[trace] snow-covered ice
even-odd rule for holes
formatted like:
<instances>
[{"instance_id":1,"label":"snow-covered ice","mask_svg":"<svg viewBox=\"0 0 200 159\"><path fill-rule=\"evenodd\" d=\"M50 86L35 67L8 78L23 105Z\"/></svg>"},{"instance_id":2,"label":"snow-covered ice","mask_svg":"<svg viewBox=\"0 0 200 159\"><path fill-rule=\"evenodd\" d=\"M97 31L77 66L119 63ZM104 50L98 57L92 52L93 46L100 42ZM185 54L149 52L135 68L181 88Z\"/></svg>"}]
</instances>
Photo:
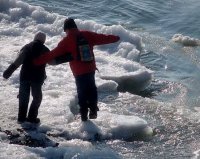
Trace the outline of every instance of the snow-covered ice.
<instances>
[{"instance_id":1,"label":"snow-covered ice","mask_svg":"<svg viewBox=\"0 0 200 159\"><path fill-rule=\"evenodd\" d=\"M96 47L95 51L97 66L100 72L96 72L96 82L99 94L99 105L100 111L97 119L85 122L81 122L77 115L78 109L76 91L73 76L67 63L56 66L48 66L46 70L48 78L43 87L43 101L40 109L39 116L41 119L41 125L34 127L27 123L20 125L16 123L18 108L18 99L17 99L19 83L19 69L15 72L9 80L4 80L2 77L3 72L15 58L21 47L32 40L36 32L41 31L47 33L47 41L46 45L50 48L54 48L64 35L62 31L62 27L65 17L54 13L49 13L40 7L32 6L21 1L13 0L0 0L0 62L0 89L1 93L0 98L1 103L0 112L0 159L11 159L15 158L19 159L54 158L62 158L66 159L71 158L121 158L119 154L113 150L107 145L98 149L98 145L93 144L94 141L111 140L126 140L131 141L139 139L144 140L152 136L152 129L148 127L148 123L143 119L130 113L126 114L127 111L125 105L120 111L116 111L113 107L114 102L118 100L123 104L127 102L118 97L124 96L132 98L138 98L138 96L126 92L136 92L144 90L150 84L152 77L152 72L143 66L136 62L143 45L140 37L126 30L121 25L105 26L92 21L84 21L76 19L79 29L86 29L100 33L115 34L121 36L121 41L115 44Z\"/></svg>"}]
</instances>

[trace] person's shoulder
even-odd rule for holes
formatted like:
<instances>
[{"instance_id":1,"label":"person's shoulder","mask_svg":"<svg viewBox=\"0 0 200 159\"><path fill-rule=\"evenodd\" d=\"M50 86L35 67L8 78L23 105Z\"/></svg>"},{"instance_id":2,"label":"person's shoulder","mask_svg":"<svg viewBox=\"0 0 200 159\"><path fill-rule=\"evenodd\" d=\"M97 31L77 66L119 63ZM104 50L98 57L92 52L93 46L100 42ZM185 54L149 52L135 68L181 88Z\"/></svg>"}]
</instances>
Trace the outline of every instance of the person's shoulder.
<instances>
[{"instance_id":1,"label":"person's shoulder","mask_svg":"<svg viewBox=\"0 0 200 159\"><path fill-rule=\"evenodd\" d=\"M69 36L66 36L62 38L60 42L63 42L68 40L69 38Z\"/></svg>"},{"instance_id":2,"label":"person's shoulder","mask_svg":"<svg viewBox=\"0 0 200 159\"><path fill-rule=\"evenodd\" d=\"M27 50L31 48L33 44L33 40L32 42L25 44L21 49L21 51L23 51Z\"/></svg>"},{"instance_id":3,"label":"person's shoulder","mask_svg":"<svg viewBox=\"0 0 200 159\"><path fill-rule=\"evenodd\" d=\"M64 36L62 40L60 40L60 43L59 41L58 46L64 46L69 43L71 39L70 38L69 36L65 36L65 38Z\"/></svg>"},{"instance_id":4,"label":"person's shoulder","mask_svg":"<svg viewBox=\"0 0 200 159\"><path fill-rule=\"evenodd\" d=\"M31 41L31 42L27 44L22 48L29 49L34 49L35 47L39 48L37 47L42 47L43 44L37 41Z\"/></svg>"},{"instance_id":5,"label":"person's shoulder","mask_svg":"<svg viewBox=\"0 0 200 159\"><path fill-rule=\"evenodd\" d=\"M51 50L45 45L43 45L44 49L45 52L49 52Z\"/></svg>"},{"instance_id":6,"label":"person's shoulder","mask_svg":"<svg viewBox=\"0 0 200 159\"><path fill-rule=\"evenodd\" d=\"M30 42L25 45L26 47L30 47L36 44L36 41L32 41Z\"/></svg>"},{"instance_id":7,"label":"person's shoulder","mask_svg":"<svg viewBox=\"0 0 200 159\"><path fill-rule=\"evenodd\" d=\"M89 35L94 33L92 31L84 30L80 30L80 33L85 35Z\"/></svg>"},{"instance_id":8,"label":"person's shoulder","mask_svg":"<svg viewBox=\"0 0 200 159\"><path fill-rule=\"evenodd\" d=\"M24 45L24 47L29 47L33 45L34 43L34 41L32 41Z\"/></svg>"},{"instance_id":9,"label":"person's shoulder","mask_svg":"<svg viewBox=\"0 0 200 159\"><path fill-rule=\"evenodd\" d=\"M91 31L86 30L82 30L80 31L82 35L88 39L90 39L96 36L96 33Z\"/></svg>"}]
</instances>

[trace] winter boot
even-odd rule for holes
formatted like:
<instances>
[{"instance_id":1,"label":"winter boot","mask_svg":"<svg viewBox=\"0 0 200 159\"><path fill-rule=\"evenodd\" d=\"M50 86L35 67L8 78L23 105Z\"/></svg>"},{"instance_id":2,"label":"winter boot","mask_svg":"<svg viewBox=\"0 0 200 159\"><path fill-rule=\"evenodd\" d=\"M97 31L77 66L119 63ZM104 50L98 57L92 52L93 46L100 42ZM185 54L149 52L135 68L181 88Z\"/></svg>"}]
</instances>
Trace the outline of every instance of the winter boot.
<instances>
[{"instance_id":1,"label":"winter boot","mask_svg":"<svg viewBox=\"0 0 200 159\"><path fill-rule=\"evenodd\" d=\"M28 118L27 121L34 124L39 124L40 123L40 119L38 118Z\"/></svg>"},{"instance_id":2,"label":"winter boot","mask_svg":"<svg viewBox=\"0 0 200 159\"><path fill-rule=\"evenodd\" d=\"M80 111L81 117L82 122L83 121L87 121L88 117L88 109L84 110L81 109Z\"/></svg>"}]
</instances>

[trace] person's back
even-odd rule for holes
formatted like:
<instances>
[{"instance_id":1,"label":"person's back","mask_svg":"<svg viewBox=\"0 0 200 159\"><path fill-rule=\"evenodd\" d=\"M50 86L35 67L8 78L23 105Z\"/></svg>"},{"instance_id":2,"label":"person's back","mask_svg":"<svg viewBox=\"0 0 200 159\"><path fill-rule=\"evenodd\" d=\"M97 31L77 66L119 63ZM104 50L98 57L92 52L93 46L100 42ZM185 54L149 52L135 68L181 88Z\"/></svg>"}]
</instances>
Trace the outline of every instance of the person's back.
<instances>
[{"instance_id":1,"label":"person's back","mask_svg":"<svg viewBox=\"0 0 200 159\"><path fill-rule=\"evenodd\" d=\"M23 47L20 52L18 56L12 64L4 71L3 76L7 80L17 68L21 65L22 65L20 73L20 79L19 96L18 94L19 100L18 122L23 122L28 121L32 123L39 123L41 119L37 118L38 114L38 110L42 100L42 91L41 89L43 84L46 77L45 68L45 64L40 66L36 66L33 64L33 60L38 57L45 53L49 52L49 50L44 44L46 39L46 35L44 33L40 32L35 35L35 36L33 41ZM27 116L30 92L31 92L32 96L33 96L33 100L30 106L30 108Z\"/></svg>"},{"instance_id":2,"label":"person's back","mask_svg":"<svg viewBox=\"0 0 200 159\"><path fill-rule=\"evenodd\" d=\"M79 54L77 47L77 38L79 34L83 35L88 41L90 48L90 50L93 50L93 45L90 39L91 39L90 32L86 31L80 31L77 29L73 29L68 32L68 36L63 39L60 43L59 45L66 51L64 52L70 52L72 56L73 60L71 61L70 62L70 66L72 71L75 76L95 71L96 68L95 59L89 62L84 62L82 61L78 58ZM66 47L66 44L69 44L70 42L70 46L68 47ZM63 44L63 48L62 46Z\"/></svg>"},{"instance_id":3,"label":"person's back","mask_svg":"<svg viewBox=\"0 0 200 159\"><path fill-rule=\"evenodd\" d=\"M24 55L24 59L22 63L22 66L20 74L20 79L21 81L25 80L29 80L37 82L41 82L46 78L45 65L45 64L40 66L36 66L33 64L33 60L38 57L47 52L49 52L49 50L43 43L38 40L35 40L31 42L23 47L21 51L22 51Z\"/></svg>"}]
</instances>

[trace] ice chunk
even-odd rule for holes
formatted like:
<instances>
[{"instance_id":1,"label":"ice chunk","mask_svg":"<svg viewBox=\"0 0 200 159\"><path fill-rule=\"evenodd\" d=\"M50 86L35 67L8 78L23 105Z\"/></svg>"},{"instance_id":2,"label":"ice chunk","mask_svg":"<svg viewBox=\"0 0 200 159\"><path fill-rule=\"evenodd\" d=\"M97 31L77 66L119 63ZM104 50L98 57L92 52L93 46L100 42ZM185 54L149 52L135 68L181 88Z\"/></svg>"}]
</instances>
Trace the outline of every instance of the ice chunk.
<instances>
[{"instance_id":1,"label":"ice chunk","mask_svg":"<svg viewBox=\"0 0 200 159\"><path fill-rule=\"evenodd\" d=\"M142 91L151 83L152 77L151 73L150 73L146 71L135 71L137 72L128 73L116 76L108 76L110 75L105 76L101 76L101 78L107 80L111 80L115 81L118 85L117 90L123 92L127 92L134 93Z\"/></svg>"}]
</instances>

